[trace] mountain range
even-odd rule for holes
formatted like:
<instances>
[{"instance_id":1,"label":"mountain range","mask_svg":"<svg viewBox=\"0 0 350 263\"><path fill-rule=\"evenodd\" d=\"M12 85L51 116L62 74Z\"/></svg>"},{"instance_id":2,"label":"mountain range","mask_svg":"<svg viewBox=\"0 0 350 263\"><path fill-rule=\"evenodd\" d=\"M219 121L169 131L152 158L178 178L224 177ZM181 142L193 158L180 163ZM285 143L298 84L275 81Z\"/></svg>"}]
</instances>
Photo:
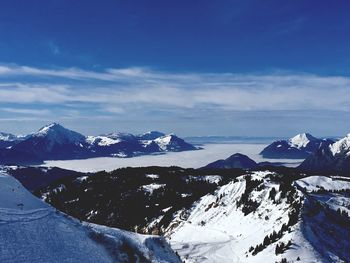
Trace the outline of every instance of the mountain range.
<instances>
[{"instance_id":1,"label":"mountain range","mask_svg":"<svg viewBox=\"0 0 350 263\"><path fill-rule=\"evenodd\" d=\"M57 123L52 123L42 128L37 132L21 137L9 134L2 133L0 137L0 164L40 163L44 160L57 160L78 159L96 157L131 157L136 155L174 151L181 151L194 150L199 149L173 134L165 134L160 132L154 131L139 135L134 135L127 133L113 133L97 136L85 136L79 133L65 128Z\"/></svg>"},{"instance_id":2,"label":"mountain range","mask_svg":"<svg viewBox=\"0 0 350 263\"><path fill-rule=\"evenodd\" d=\"M320 139L315 137L308 133L303 133L295 136L287 140L279 140L272 143L266 147L261 151L260 155L265 158L278 159L304 159L313 154L317 150L318 150L320 146L324 147L335 142L331 139Z\"/></svg>"},{"instance_id":3,"label":"mountain range","mask_svg":"<svg viewBox=\"0 0 350 263\"><path fill-rule=\"evenodd\" d=\"M299 167L301 170L310 172L326 174L324 173L333 173L348 174L350 171L350 134L347 134L345 137L329 145L326 144L321 146L315 153L304 160Z\"/></svg>"},{"instance_id":4,"label":"mountain range","mask_svg":"<svg viewBox=\"0 0 350 263\"><path fill-rule=\"evenodd\" d=\"M305 160L297 167L301 171L310 173L329 174L340 174L346 176L350 173L350 133L335 142L329 139L317 139L308 134L300 134L288 141L289 143L293 143L293 148L291 145L284 147L282 142L287 143L286 141L277 141L266 147L263 151L265 153L270 152L270 156L274 156L280 151L282 156L287 156L282 154L288 154L288 157L293 159L297 157L306 156ZM263 162L257 163L244 154L236 153L225 159L223 159L210 163L201 169L230 169L234 168L247 169L253 169L260 167L280 166L284 163L279 163Z\"/></svg>"}]
</instances>

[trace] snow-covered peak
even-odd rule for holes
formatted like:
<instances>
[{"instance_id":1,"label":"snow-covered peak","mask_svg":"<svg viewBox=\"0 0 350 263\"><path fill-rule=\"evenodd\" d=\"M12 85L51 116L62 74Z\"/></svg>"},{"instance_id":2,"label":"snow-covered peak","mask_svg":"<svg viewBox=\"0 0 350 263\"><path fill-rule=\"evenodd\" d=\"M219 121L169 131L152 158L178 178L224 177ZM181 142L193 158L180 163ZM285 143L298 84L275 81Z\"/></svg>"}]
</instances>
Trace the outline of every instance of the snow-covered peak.
<instances>
[{"instance_id":1,"label":"snow-covered peak","mask_svg":"<svg viewBox=\"0 0 350 263\"><path fill-rule=\"evenodd\" d=\"M165 135L155 139L155 141L160 142L169 143L175 136L172 134L168 134L170 135Z\"/></svg>"},{"instance_id":2,"label":"snow-covered peak","mask_svg":"<svg viewBox=\"0 0 350 263\"><path fill-rule=\"evenodd\" d=\"M348 135L343 138L339 140L331 145L330 144L330 149L332 153L334 156L340 154L346 154L350 152L350 132Z\"/></svg>"},{"instance_id":3,"label":"snow-covered peak","mask_svg":"<svg viewBox=\"0 0 350 263\"><path fill-rule=\"evenodd\" d=\"M17 140L18 137L12 134L0 132L0 141L12 141Z\"/></svg>"},{"instance_id":4,"label":"snow-covered peak","mask_svg":"<svg viewBox=\"0 0 350 263\"><path fill-rule=\"evenodd\" d=\"M72 143L81 142L85 140L85 136L81 134L65 128L59 124L57 123L52 123L41 128L38 132L33 134L34 137L44 137L52 141L54 141L58 143Z\"/></svg>"},{"instance_id":5,"label":"snow-covered peak","mask_svg":"<svg viewBox=\"0 0 350 263\"><path fill-rule=\"evenodd\" d=\"M59 130L63 128L64 127L59 124L54 122L55 123L53 123L46 125L40 129L39 130L36 134L46 135L47 134L51 131L54 130Z\"/></svg>"},{"instance_id":6,"label":"snow-covered peak","mask_svg":"<svg viewBox=\"0 0 350 263\"><path fill-rule=\"evenodd\" d=\"M113 132L115 133L111 133L104 135L103 136L116 140L121 140L126 141L131 140L135 140L135 136L134 135L130 133L120 132Z\"/></svg>"},{"instance_id":7,"label":"snow-covered peak","mask_svg":"<svg viewBox=\"0 0 350 263\"><path fill-rule=\"evenodd\" d=\"M143 134L139 135L139 138L142 140L154 140L160 137L165 136L165 134L161 132L157 131L151 131L147 132Z\"/></svg>"},{"instance_id":8,"label":"snow-covered peak","mask_svg":"<svg viewBox=\"0 0 350 263\"><path fill-rule=\"evenodd\" d=\"M318 139L314 137L311 134L307 133L301 133L289 139L290 144L295 147L299 149L302 148L306 147L310 141L314 141Z\"/></svg>"},{"instance_id":9,"label":"snow-covered peak","mask_svg":"<svg viewBox=\"0 0 350 263\"><path fill-rule=\"evenodd\" d=\"M168 134L170 135L166 135L158 138L154 140L158 145L162 150L167 150L167 147L175 137L173 134Z\"/></svg>"},{"instance_id":10,"label":"snow-covered peak","mask_svg":"<svg viewBox=\"0 0 350 263\"><path fill-rule=\"evenodd\" d=\"M96 144L100 146L109 146L121 142L121 140L119 139L113 139L109 137L103 136L87 136L86 141L88 144L92 145L96 145Z\"/></svg>"}]
</instances>

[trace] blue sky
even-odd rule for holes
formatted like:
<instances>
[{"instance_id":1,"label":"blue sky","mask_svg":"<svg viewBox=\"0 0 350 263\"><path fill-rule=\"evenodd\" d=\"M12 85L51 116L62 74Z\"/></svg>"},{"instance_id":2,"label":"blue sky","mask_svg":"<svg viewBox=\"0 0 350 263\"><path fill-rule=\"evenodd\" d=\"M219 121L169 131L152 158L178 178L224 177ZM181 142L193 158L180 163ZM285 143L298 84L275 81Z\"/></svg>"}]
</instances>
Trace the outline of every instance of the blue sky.
<instances>
[{"instance_id":1,"label":"blue sky","mask_svg":"<svg viewBox=\"0 0 350 263\"><path fill-rule=\"evenodd\" d=\"M308 131L317 135L342 135L349 132L350 110L350 28L350 1L280 1L225 1L74 1L52 0L20 1L13 0L0 2L0 130L17 133L30 132L49 122L56 121L86 134L116 131L140 132L155 129L185 135L237 135L288 136L298 132Z\"/></svg>"}]
</instances>

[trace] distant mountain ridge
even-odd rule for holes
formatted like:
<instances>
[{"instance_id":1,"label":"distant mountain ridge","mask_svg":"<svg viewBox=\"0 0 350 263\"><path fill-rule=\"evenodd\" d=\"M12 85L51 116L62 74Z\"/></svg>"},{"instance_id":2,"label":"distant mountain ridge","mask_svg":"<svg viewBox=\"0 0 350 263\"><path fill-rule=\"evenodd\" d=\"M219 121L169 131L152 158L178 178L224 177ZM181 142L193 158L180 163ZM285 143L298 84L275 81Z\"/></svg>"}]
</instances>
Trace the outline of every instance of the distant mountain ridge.
<instances>
[{"instance_id":1,"label":"distant mountain ridge","mask_svg":"<svg viewBox=\"0 0 350 263\"><path fill-rule=\"evenodd\" d=\"M209 164L202 168L205 169L230 169L234 168L245 169L249 169L256 168L258 165L255 161L251 159L247 156L239 153L236 153L225 159L218 160Z\"/></svg>"},{"instance_id":2,"label":"distant mountain ridge","mask_svg":"<svg viewBox=\"0 0 350 263\"><path fill-rule=\"evenodd\" d=\"M79 159L95 157L131 157L136 155L160 152L196 150L196 147L173 134L166 135L163 133L154 131L139 135L135 135L127 133L113 133L96 136L85 136L77 132L68 129L57 123L53 123L43 127L37 132L20 139L14 135L8 134L3 134L0 138L0 145L9 142L6 147L0 148L0 164L11 164L40 162L44 160L56 160Z\"/></svg>"},{"instance_id":3,"label":"distant mountain ridge","mask_svg":"<svg viewBox=\"0 0 350 263\"><path fill-rule=\"evenodd\" d=\"M322 145L329 145L335 142L330 139L320 139L315 137L308 133L303 133L295 136L287 140L279 140L272 143L263 149L260 154L265 158L280 159L305 159L313 153Z\"/></svg>"},{"instance_id":4,"label":"distant mountain ridge","mask_svg":"<svg viewBox=\"0 0 350 263\"><path fill-rule=\"evenodd\" d=\"M302 170L311 172L328 173L346 173L350 172L350 133L343 138L337 141L332 144L326 145L328 144L321 145L317 151L306 159L304 161L299 167Z\"/></svg>"},{"instance_id":5,"label":"distant mountain ridge","mask_svg":"<svg viewBox=\"0 0 350 263\"><path fill-rule=\"evenodd\" d=\"M266 168L269 167L275 167L282 166L285 164L282 162L266 162L268 161L262 162L256 162L252 159L246 155L240 153L236 153L225 159L221 159L208 164L200 169L206 169L210 170L215 169L213 170L220 169L234 169L253 170L260 167Z\"/></svg>"},{"instance_id":6,"label":"distant mountain ridge","mask_svg":"<svg viewBox=\"0 0 350 263\"><path fill-rule=\"evenodd\" d=\"M23 140L27 137L24 136L19 136L12 134L8 133L0 132L0 149L10 147Z\"/></svg>"}]
</instances>

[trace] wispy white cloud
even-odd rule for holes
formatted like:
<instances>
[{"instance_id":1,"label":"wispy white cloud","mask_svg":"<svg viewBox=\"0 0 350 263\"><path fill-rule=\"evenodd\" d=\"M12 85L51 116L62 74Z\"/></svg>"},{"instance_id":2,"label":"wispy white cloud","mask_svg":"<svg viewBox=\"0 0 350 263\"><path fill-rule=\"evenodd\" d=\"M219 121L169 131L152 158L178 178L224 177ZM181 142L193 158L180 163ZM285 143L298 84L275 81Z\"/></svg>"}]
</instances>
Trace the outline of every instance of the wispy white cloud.
<instances>
[{"instance_id":1,"label":"wispy white cloud","mask_svg":"<svg viewBox=\"0 0 350 263\"><path fill-rule=\"evenodd\" d=\"M47 115L51 112L49 110L45 109L35 109L17 108L0 108L1 112L2 111L19 114L32 115Z\"/></svg>"},{"instance_id":2,"label":"wispy white cloud","mask_svg":"<svg viewBox=\"0 0 350 263\"><path fill-rule=\"evenodd\" d=\"M83 103L92 106L86 111L92 111L103 108L106 113L123 113L137 110L152 109L166 110L183 109L235 111L259 111L266 110L270 111L289 110L331 110L350 111L350 94L348 90L350 83L350 78L342 76L322 76L299 73L245 74L219 73L173 73L156 71L144 68L107 69L102 71L91 71L75 68L45 69L22 66L14 66L2 65L0 69L0 103L16 103L26 105L37 103L62 106ZM20 78L30 76L30 82ZM16 76L16 81L11 81L11 76Z\"/></svg>"}]
</instances>

